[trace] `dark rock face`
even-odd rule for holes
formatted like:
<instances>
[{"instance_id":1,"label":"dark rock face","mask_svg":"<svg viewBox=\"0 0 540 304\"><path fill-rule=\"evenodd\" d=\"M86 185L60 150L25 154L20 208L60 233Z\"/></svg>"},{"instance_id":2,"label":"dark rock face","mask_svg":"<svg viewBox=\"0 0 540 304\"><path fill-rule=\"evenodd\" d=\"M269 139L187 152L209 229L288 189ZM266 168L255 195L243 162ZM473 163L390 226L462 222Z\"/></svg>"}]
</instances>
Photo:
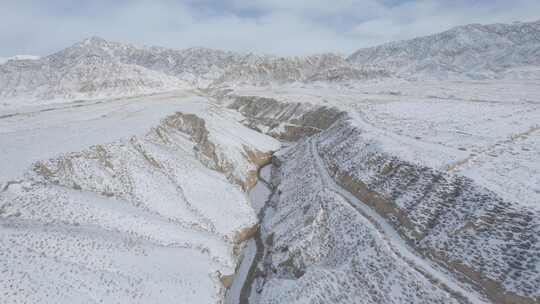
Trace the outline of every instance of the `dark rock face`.
<instances>
[{"instance_id":1,"label":"dark rock face","mask_svg":"<svg viewBox=\"0 0 540 304\"><path fill-rule=\"evenodd\" d=\"M296 141L300 139L314 135L327 128L345 114L338 109L333 107L317 106L305 103L283 103L271 98L267 98L254 96L228 96L233 101L227 106L241 113L246 117L245 124L252 128L282 140L289 141Z\"/></svg>"}]
</instances>

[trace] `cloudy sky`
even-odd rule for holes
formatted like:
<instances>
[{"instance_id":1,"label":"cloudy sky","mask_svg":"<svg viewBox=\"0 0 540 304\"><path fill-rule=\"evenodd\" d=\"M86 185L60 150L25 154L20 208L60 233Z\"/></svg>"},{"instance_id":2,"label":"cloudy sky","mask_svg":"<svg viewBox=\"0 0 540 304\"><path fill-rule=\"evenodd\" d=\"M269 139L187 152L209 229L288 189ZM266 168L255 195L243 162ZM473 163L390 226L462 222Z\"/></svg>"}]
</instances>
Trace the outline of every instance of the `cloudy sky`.
<instances>
[{"instance_id":1,"label":"cloudy sky","mask_svg":"<svg viewBox=\"0 0 540 304\"><path fill-rule=\"evenodd\" d=\"M540 0L534 0L293 0L93 0L0 0L0 57L21 54L46 55L70 45L89 36L99 36L109 40L129 42L139 45L158 45L177 48L200 46L238 51L291 55L298 55L334 51L347 54L361 47L438 32L454 26L470 23L488 23L522 21L534 21L540 19Z\"/></svg>"}]
</instances>

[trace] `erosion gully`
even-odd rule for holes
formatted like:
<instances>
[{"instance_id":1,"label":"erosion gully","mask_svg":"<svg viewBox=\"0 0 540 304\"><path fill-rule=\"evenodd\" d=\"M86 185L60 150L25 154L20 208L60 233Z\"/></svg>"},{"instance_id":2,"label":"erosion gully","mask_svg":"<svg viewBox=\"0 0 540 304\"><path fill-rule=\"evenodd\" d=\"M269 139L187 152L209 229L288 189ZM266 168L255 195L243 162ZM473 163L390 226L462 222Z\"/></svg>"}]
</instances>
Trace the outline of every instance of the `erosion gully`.
<instances>
[{"instance_id":1,"label":"erosion gully","mask_svg":"<svg viewBox=\"0 0 540 304\"><path fill-rule=\"evenodd\" d=\"M246 304L250 303L250 297L255 284L255 280L258 276L257 267L261 261L264 255L264 243L261 236L261 227L259 226L254 237L248 241L246 247L243 251L243 258L236 272L233 283L227 291L225 299L225 304ZM267 203L271 198L275 189L270 180L271 177L272 163L260 167L257 171L257 184L250 190L249 195L251 203L258 215L259 223L262 223L268 205Z\"/></svg>"}]
</instances>

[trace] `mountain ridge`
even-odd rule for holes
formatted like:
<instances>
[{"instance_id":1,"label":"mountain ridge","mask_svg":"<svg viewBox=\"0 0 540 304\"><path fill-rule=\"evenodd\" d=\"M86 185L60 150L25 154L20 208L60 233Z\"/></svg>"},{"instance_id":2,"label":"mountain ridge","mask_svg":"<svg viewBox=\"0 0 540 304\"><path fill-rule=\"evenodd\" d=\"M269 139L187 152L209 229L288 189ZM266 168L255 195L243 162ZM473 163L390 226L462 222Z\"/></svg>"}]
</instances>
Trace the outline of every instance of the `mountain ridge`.
<instances>
[{"instance_id":1,"label":"mountain ridge","mask_svg":"<svg viewBox=\"0 0 540 304\"><path fill-rule=\"evenodd\" d=\"M530 66L540 67L540 20L533 22L507 24L499 23L486 25L472 24L458 26L443 32L407 40L395 41L372 47L360 49L348 57L348 61L362 66L383 67L395 74L406 77L419 76L431 76L435 78L456 78L456 76L466 76L473 79L504 78L505 74L515 68ZM534 77L539 76L538 72Z\"/></svg>"},{"instance_id":2,"label":"mountain ridge","mask_svg":"<svg viewBox=\"0 0 540 304\"><path fill-rule=\"evenodd\" d=\"M288 84L333 83L353 84L360 81L396 78L408 80L423 79L540 79L540 21L525 23L480 25L472 24L456 27L444 32L408 40L392 42L373 47L360 49L347 57L332 53L288 57L269 55L247 54L200 47L177 49L152 46L138 47L131 44L108 41L94 35L51 55L34 60L12 60L0 65L0 100L22 100L81 99L136 95L161 92L184 88L212 88L242 86L263 86Z\"/></svg>"}]
</instances>

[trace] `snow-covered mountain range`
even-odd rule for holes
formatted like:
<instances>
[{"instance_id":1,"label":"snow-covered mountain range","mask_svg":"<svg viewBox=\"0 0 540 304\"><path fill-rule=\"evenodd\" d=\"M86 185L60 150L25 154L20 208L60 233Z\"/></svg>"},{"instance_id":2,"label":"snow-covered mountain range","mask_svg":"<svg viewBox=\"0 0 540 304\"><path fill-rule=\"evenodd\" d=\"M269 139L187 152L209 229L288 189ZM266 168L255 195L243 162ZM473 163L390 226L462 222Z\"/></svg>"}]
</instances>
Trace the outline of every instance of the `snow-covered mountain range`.
<instances>
[{"instance_id":1,"label":"snow-covered mountain range","mask_svg":"<svg viewBox=\"0 0 540 304\"><path fill-rule=\"evenodd\" d=\"M346 58L335 54L323 54L304 57L282 57L266 55L244 54L201 48L193 48L180 50L157 47L137 47L127 44L112 42L96 37L92 37L54 54L38 59L15 58L0 65L0 98L5 99L69 99L135 95L191 87L200 88L233 85L277 85L287 83L326 82L353 82L392 77L432 79L538 79L540 66L540 21L527 23L461 26L439 34L362 49Z\"/></svg>"},{"instance_id":2,"label":"snow-covered mountain range","mask_svg":"<svg viewBox=\"0 0 540 304\"><path fill-rule=\"evenodd\" d=\"M125 96L187 88L211 87L234 84L262 85L312 81L337 81L351 79L366 79L386 75L381 71L367 71L350 65L343 56L328 54L289 58L272 56L246 55L218 50L199 48L177 50L158 47L139 48L131 45L107 41L97 37L91 37L59 52L36 60L11 60L0 66L0 98L5 99L25 99L29 100L93 98L111 96Z\"/></svg>"}]
</instances>

